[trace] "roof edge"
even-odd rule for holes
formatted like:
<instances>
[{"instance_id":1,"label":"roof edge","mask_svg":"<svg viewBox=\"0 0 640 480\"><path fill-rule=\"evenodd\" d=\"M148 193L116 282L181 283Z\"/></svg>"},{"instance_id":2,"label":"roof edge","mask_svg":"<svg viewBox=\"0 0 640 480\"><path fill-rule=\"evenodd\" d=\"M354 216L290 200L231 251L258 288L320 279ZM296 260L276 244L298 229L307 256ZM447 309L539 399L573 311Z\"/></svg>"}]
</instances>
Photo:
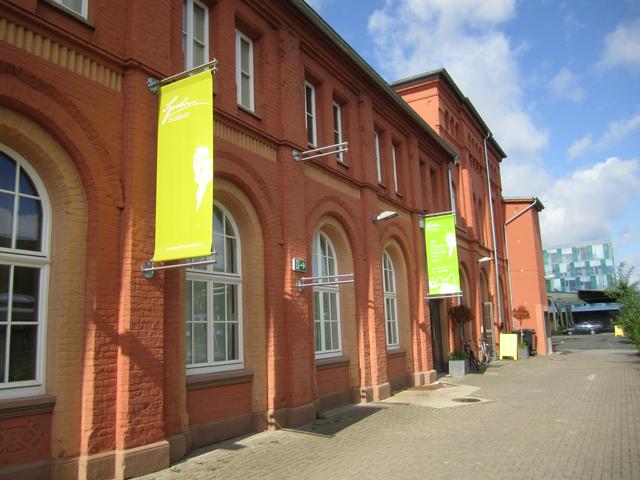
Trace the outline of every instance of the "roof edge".
<instances>
[{"instance_id":1,"label":"roof edge","mask_svg":"<svg viewBox=\"0 0 640 480\"><path fill-rule=\"evenodd\" d=\"M442 67L437 69L402 79L397 80L388 84L393 88L407 86L414 84L440 76L444 78L462 103L466 105L470 110L472 114L484 129L485 131L490 133L491 129L487 125L469 98L465 96L445 68ZM507 158L507 155L491 134L490 142L503 158Z\"/></svg>"},{"instance_id":2,"label":"roof edge","mask_svg":"<svg viewBox=\"0 0 640 480\"><path fill-rule=\"evenodd\" d=\"M523 202L534 203L537 210L541 211L545 208L539 198L534 196L535 197L503 197L502 200L507 203L512 202Z\"/></svg>"}]
</instances>

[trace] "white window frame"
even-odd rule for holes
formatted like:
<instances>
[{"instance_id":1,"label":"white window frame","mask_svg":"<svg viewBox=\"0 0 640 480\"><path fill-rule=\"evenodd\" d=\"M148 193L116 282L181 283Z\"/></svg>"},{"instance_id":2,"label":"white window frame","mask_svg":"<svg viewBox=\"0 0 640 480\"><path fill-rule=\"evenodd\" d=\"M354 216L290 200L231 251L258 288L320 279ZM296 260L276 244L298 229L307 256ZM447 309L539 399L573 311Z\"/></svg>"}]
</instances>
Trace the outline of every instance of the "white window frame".
<instances>
[{"instance_id":1,"label":"white window frame","mask_svg":"<svg viewBox=\"0 0 640 480\"><path fill-rule=\"evenodd\" d=\"M394 144L392 144L392 162L393 172L394 188L396 193L399 193L399 189L397 171L397 165L396 161L397 157L397 146Z\"/></svg>"},{"instance_id":2,"label":"white window frame","mask_svg":"<svg viewBox=\"0 0 640 480\"><path fill-rule=\"evenodd\" d=\"M305 111L305 125L307 132L307 139L309 146L313 147L317 147L317 129L316 125L317 121L316 116L316 93L315 86L306 80L304 83L305 89L304 88ZM307 98L307 89L311 90L311 105L308 105ZM308 121L309 117L311 119L312 127L311 132L309 132L308 127ZM311 138L309 138L309 134L311 134Z\"/></svg>"},{"instance_id":3,"label":"white window frame","mask_svg":"<svg viewBox=\"0 0 640 480\"><path fill-rule=\"evenodd\" d=\"M50 260L51 219L51 206L44 184L36 172L22 156L7 146L0 144L0 151L12 158L29 177L37 191L41 202L42 212L41 249L37 251L23 250L14 248L0 247L0 264L40 269L39 282L37 352L35 380L8 383L4 385L0 384L0 399L32 396L45 393L47 320ZM13 238L17 234L15 223L12 232ZM17 215L17 202L14 202L14 215ZM9 335L5 338L9 341Z\"/></svg>"},{"instance_id":4,"label":"white window frame","mask_svg":"<svg viewBox=\"0 0 640 480\"><path fill-rule=\"evenodd\" d=\"M320 316L320 321L315 316L315 304L313 310L313 322L315 359L340 356L342 355L342 340L339 290L338 285L321 286L313 287L313 302L316 303L316 293L318 298L318 309ZM328 235L320 231L314 237L314 244L312 249L315 255L312 255L313 260L312 270L314 276L327 275L338 275L338 264L334 246ZM326 349L325 340L325 331L328 322L324 321L324 304L323 297L329 295L330 301L335 302L335 306L337 326L337 348L331 349ZM315 339L316 323L320 323L321 346L320 350L315 349L316 345ZM325 240L329 254L326 258L326 263L321 253L321 238ZM329 269L329 259L333 258L334 270ZM323 261L323 265L319 264Z\"/></svg>"},{"instance_id":5,"label":"white window frame","mask_svg":"<svg viewBox=\"0 0 640 480\"><path fill-rule=\"evenodd\" d=\"M243 303L242 249L240 235L234 219L222 205L215 204L223 213L225 218L229 221L235 233L236 247L236 259L237 273L233 273L214 271L214 265L209 265L205 268L188 268L186 273L187 283L186 288L189 288L189 281L196 281L207 282L207 361L203 363L186 365L186 371L187 375L244 369L244 328ZM219 361L214 361L214 348L213 329L214 325L213 310L213 297L210 291L212 284L237 285L237 304L238 352L238 359ZM226 266L229 259L224 258ZM187 320L185 317L185 329ZM227 252L225 247L225 256Z\"/></svg>"},{"instance_id":6,"label":"white window frame","mask_svg":"<svg viewBox=\"0 0 640 480\"><path fill-rule=\"evenodd\" d=\"M254 99L254 65L253 44L253 40L238 30L236 30L236 75L237 97L237 103L243 107L255 112ZM249 72L242 71L242 47L242 43L243 41L247 43L249 47L248 53L249 57ZM248 105L243 103L242 94L242 79L243 75L247 77L249 81L249 94Z\"/></svg>"},{"instance_id":7,"label":"white window frame","mask_svg":"<svg viewBox=\"0 0 640 480\"><path fill-rule=\"evenodd\" d=\"M208 6L197 0L184 0L183 15L187 15L187 30L182 32L183 36L186 36L184 55L184 67L186 71L199 65L193 65L193 40L200 42L194 39L194 5L204 9L204 24L203 28L204 38L204 60L203 64L207 62L209 58L209 17Z\"/></svg>"},{"instance_id":8,"label":"white window frame","mask_svg":"<svg viewBox=\"0 0 640 480\"><path fill-rule=\"evenodd\" d=\"M396 349L400 347L399 338L398 321L397 294L395 270L391 256L384 250L382 259L383 279L384 307L385 329L387 347L390 349ZM392 304L392 309L387 308L388 303Z\"/></svg>"},{"instance_id":9,"label":"white window frame","mask_svg":"<svg viewBox=\"0 0 640 480\"><path fill-rule=\"evenodd\" d=\"M342 114L342 109L340 104L334 101L333 104L333 122L334 144L339 144L343 142ZM336 156L338 161L345 164L344 157L344 152L340 152Z\"/></svg>"},{"instance_id":10,"label":"white window frame","mask_svg":"<svg viewBox=\"0 0 640 480\"><path fill-rule=\"evenodd\" d=\"M381 157L380 140L380 136L378 131L374 130L375 157L376 165L376 169L377 179L378 183L382 183Z\"/></svg>"},{"instance_id":11,"label":"white window frame","mask_svg":"<svg viewBox=\"0 0 640 480\"><path fill-rule=\"evenodd\" d=\"M78 11L74 9L70 6L64 4L64 0L53 0L54 2L58 4L65 9L69 11L86 19L88 18L88 0L82 0L81 8L80 11Z\"/></svg>"}]
</instances>

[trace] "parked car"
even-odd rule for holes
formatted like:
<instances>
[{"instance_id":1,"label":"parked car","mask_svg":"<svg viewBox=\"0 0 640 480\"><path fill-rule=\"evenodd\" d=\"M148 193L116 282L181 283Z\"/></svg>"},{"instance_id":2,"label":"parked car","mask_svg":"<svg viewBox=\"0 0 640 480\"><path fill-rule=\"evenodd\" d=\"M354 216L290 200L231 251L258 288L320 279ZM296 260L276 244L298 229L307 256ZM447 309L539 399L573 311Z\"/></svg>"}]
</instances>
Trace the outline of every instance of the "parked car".
<instances>
[{"instance_id":1,"label":"parked car","mask_svg":"<svg viewBox=\"0 0 640 480\"><path fill-rule=\"evenodd\" d=\"M587 321L576 324L572 327L565 329L565 333L569 335L578 334L580 333L591 334L599 333L603 331L603 326L602 322L590 321Z\"/></svg>"}]
</instances>

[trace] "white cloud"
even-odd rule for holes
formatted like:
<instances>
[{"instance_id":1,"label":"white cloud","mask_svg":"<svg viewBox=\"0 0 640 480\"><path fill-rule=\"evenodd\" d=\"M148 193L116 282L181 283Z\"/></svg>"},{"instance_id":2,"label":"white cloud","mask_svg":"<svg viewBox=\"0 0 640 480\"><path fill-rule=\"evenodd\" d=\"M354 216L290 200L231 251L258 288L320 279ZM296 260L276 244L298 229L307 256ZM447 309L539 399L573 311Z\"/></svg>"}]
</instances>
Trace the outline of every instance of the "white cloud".
<instances>
[{"instance_id":1,"label":"white cloud","mask_svg":"<svg viewBox=\"0 0 640 480\"><path fill-rule=\"evenodd\" d=\"M579 85L579 77L566 67L561 69L556 76L551 79L549 86L552 92L556 97L569 100L575 103L581 102L585 96L585 89Z\"/></svg>"},{"instance_id":2,"label":"white cloud","mask_svg":"<svg viewBox=\"0 0 640 480\"><path fill-rule=\"evenodd\" d=\"M613 223L619 220L635 206L634 202L640 197L640 162L636 160L623 160L613 156L605 161L597 163L590 168L576 170L569 176L550 183L540 197L546 208L542 213L541 218L542 239L545 246L576 243L584 241L612 238Z\"/></svg>"},{"instance_id":3,"label":"white cloud","mask_svg":"<svg viewBox=\"0 0 640 480\"><path fill-rule=\"evenodd\" d=\"M640 113L629 118L613 121L609 123L607 130L600 138L594 141L589 134L575 141L569 148L566 155L568 159L573 159L592 149L604 149L619 142L635 131L640 129Z\"/></svg>"},{"instance_id":4,"label":"white cloud","mask_svg":"<svg viewBox=\"0 0 640 480\"><path fill-rule=\"evenodd\" d=\"M574 141L568 150L566 155L568 159L573 159L581 155L587 151L593 144L592 136L589 134L575 141Z\"/></svg>"},{"instance_id":5,"label":"white cloud","mask_svg":"<svg viewBox=\"0 0 640 480\"><path fill-rule=\"evenodd\" d=\"M640 17L628 23L618 25L615 30L607 35L604 40L604 50L600 60L597 66L601 69L608 69L618 67L626 67L636 71L640 71Z\"/></svg>"},{"instance_id":6,"label":"white cloud","mask_svg":"<svg viewBox=\"0 0 640 480\"><path fill-rule=\"evenodd\" d=\"M607 146L618 142L634 131L640 128L640 112L634 116L628 119L624 119L612 122L609 124L607 132L603 136L600 143L604 146Z\"/></svg>"},{"instance_id":7,"label":"white cloud","mask_svg":"<svg viewBox=\"0 0 640 480\"><path fill-rule=\"evenodd\" d=\"M548 134L535 125L524 103L517 58L520 48L512 46L508 37L498 30L499 25L515 16L516 0L387 0L382 8L373 12L369 19L368 30L376 45L376 53L385 75L394 79L406 77L440 67L446 67L465 95L469 97L493 131L496 138L510 157L522 161L535 161L548 142Z\"/></svg>"}]
</instances>

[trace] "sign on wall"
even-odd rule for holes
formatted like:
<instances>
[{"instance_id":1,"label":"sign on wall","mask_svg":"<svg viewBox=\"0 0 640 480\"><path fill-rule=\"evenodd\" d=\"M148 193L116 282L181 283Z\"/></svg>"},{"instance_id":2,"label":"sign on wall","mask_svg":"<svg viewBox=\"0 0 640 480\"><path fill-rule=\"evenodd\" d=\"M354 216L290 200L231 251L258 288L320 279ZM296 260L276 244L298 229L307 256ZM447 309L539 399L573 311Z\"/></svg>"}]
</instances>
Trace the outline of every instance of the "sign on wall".
<instances>
[{"instance_id":1,"label":"sign on wall","mask_svg":"<svg viewBox=\"0 0 640 480\"><path fill-rule=\"evenodd\" d=\"M429 295L448 295L460 293L460 285L455 226L455 219L453 214L445 214L424 218L424 228L429 288Z\"/></svg>"},{"instance_id":2,"label":"sign on wall","mask_svg":"<svg viewBox=\"0 0 640 480\"><path fill-rule=\"evenodd\" d=\"M160 88L160 102L158 124L156 202L156 225L154 261L162 261L207 256L212 252L213 183L213 138L214 134L213 107L213 73L208 70Z\"/></svg>"}]
</instances>

